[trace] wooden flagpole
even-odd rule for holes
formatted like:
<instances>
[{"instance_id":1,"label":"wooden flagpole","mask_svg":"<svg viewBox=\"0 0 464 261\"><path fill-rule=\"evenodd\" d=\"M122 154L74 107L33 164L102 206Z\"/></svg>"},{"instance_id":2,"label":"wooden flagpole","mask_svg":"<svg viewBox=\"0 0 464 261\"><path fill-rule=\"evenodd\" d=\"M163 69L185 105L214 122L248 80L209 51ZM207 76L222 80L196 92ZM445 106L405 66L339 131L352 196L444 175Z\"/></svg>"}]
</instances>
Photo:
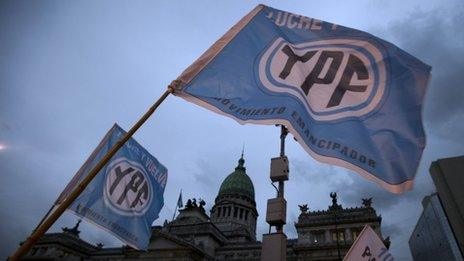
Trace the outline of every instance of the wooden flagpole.
<instances>
[{"instance_id":1,"label":"wooden flagpole","mask_svg":"<svg viewBox=\"0 0 464 261\"><path fill-rule=\"evenodd\" d=\"M133 126L104 156L87 175L76 187L62 203L48 216L32 234L26 239L9 259L15 261L20 259L25 254L26 254L35 243L54 223L82 192L98 173L114 155L133 135L147 120L155 111L168 95L174 92L174 88L170 85L162 95L150 108Z\"/></svg>"}]
</instances>

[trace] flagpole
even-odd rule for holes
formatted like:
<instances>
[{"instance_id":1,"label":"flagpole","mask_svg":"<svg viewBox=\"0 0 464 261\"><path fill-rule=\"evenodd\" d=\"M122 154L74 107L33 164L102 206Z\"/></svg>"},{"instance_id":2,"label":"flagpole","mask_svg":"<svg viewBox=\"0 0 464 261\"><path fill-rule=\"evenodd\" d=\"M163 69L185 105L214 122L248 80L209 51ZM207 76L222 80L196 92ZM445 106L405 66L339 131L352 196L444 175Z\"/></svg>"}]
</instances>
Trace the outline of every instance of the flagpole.
<instances>
[{"instance_id":1,"label":"flagpole","mask_svg":"<svg viewBox=\"0 0 464 261\"><path fill-rule=\"evenodd\" d=\"M103 157L80 183L76 187L62 203L42 222L30 236L26 239L9 259L15 261L20 259L25 254L26 254L35 243L54 223L62 214L82 192L98 173L114 155L133 135L147 120L155 111L168 95L174 92L173 84L169 85L166 91L161 96L149 109L133 126Z\"/></svg>"},{"instance_id":2,"label":"flagpole","mask_svg":"<svg viewBox=\"0 0 464 261\"><path fill-rule=\"evenodd\" d=\"M177 201L176 204L176 205L172 220L171 222L174 220L175 216L176 213L179 205ZM181 188L178 200L179 202L179 199L182 199L180 198L182 194L182 190Z\"/></svg>"},{"instance_id":3,"label":"flagpole","mask_svg":"<svg viewBox=\"0 0 464 261\"><path fill-rule=\"evenodd\" d=\"M178 208L177 203L175 209L171 222L174 220L175 216L176 213Z\"/></svg>"}]
</instances>

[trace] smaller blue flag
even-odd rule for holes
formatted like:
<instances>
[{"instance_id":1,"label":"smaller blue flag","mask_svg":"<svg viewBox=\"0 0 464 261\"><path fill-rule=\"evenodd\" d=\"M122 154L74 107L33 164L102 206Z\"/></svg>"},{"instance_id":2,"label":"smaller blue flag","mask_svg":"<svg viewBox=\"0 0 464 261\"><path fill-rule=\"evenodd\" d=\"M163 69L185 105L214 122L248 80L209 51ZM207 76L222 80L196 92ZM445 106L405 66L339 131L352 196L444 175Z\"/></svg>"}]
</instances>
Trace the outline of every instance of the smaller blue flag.
<instances>
[{"instance_id":1,"label":"smaller blue flag","mask_svg":"<svg viewBox=\"0 0 464 261\"><path fill-rule=\"evenodd\" d=\"M182 192L181 190L180 192L177 204L178 208L179 208L183 207Z\"/></svg>"},{"instance_id":2,"label":"smaller blue flag","mask_svg":"<svg viewBox=\"0 0 464 261\"><path fill-rule=\"evenodd\" d=\"M131 137L125 144L112 158L68 209L77 215L111 233L130 246L137 249L147 249L151 234L151 224L157 219L164 204L163 196L168 173L166 168ZM57 205L65 198L76 184L85 177L88 173L98 162L126 132L115 124L89 158L81 168L57 201Z\"/></svg>"}]
</instances>

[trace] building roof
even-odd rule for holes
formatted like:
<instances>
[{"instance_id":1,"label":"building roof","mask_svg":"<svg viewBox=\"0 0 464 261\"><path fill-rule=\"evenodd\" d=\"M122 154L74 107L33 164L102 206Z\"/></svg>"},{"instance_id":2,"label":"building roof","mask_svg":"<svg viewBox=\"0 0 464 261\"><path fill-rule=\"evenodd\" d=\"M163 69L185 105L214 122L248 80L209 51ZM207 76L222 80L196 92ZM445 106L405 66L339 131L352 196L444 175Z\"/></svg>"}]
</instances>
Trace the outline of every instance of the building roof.
<instances>
[{"instance_id":1,"label":"building roof","mask_svg":"<svg viewBox=\"0 0 464 261\"><path fill-rule=\"evenodd\" d=\"M327 225L344 224L363 223L376 222L381 223L382 217L377 215L375 209L371 207L372 202L372 198L362 199L363 203L363 207L345 208L337 202L337 193L331 193L332 203L327 210L309 211L307 205L299 205L301 213L298 218L298 222L294 223L296 227L317 226Z\"/></svg>"},{"instance_id":2,"label":"building roof","mask_svg":"<svg viewBox=\"0 0 464 261\"><path fill-rule=\"evenodd\" d=\"M244 166L245 159L244 161L243 156L238 160L238 165L235 169L235 171L228 175L222 183L219 190L218 197L226 195L238 195L247 197L251 200L254 201L255 196L253 183L249 177L246 173L246 169Z\"/></svg>"}]
</instances>

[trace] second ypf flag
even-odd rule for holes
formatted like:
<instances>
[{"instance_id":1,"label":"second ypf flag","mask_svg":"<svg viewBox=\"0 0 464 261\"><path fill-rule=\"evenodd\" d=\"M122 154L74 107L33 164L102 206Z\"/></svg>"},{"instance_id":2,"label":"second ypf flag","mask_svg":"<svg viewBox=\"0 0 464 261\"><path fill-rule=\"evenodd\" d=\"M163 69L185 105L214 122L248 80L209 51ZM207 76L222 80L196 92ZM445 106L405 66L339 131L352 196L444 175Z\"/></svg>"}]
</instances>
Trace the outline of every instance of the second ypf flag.
<instances>
[{"instance_id":1,"label":"second ypf flag","mask_svg":"<svg viewBox=\"0 0 464 261\"><path fill-rule=\"evenodd\" d=\"M241 20L178 77L175 94L187 100L234 119L240 123L271 124L284 124L308 153L319 161L348 168L377 183L392 192L398 193L411 188L425 143L425 137L421 119L421 109L431 67L390 43L365 32L259 5Z\"/></svg>"},{"instance_id":2,"label":"second ypf flag","mask_svg":"<svg viewBox=\"0 0 464 261\"><path fill-rule=\"evenodd\" d=\"M130 138L117 152L73 203L68 210L101 228L111 233L130 246L137 249L147 249L152 232L152 222L157 219L164 204L164 190L167 182L168 172L167 168L163 165L134 139ZM101 159L126 133L122 128L115 124L105 136L101 142L74 177L62 193L56 202L58 206L70 193L88 174Z\"/></svg>"}]
</instances>

